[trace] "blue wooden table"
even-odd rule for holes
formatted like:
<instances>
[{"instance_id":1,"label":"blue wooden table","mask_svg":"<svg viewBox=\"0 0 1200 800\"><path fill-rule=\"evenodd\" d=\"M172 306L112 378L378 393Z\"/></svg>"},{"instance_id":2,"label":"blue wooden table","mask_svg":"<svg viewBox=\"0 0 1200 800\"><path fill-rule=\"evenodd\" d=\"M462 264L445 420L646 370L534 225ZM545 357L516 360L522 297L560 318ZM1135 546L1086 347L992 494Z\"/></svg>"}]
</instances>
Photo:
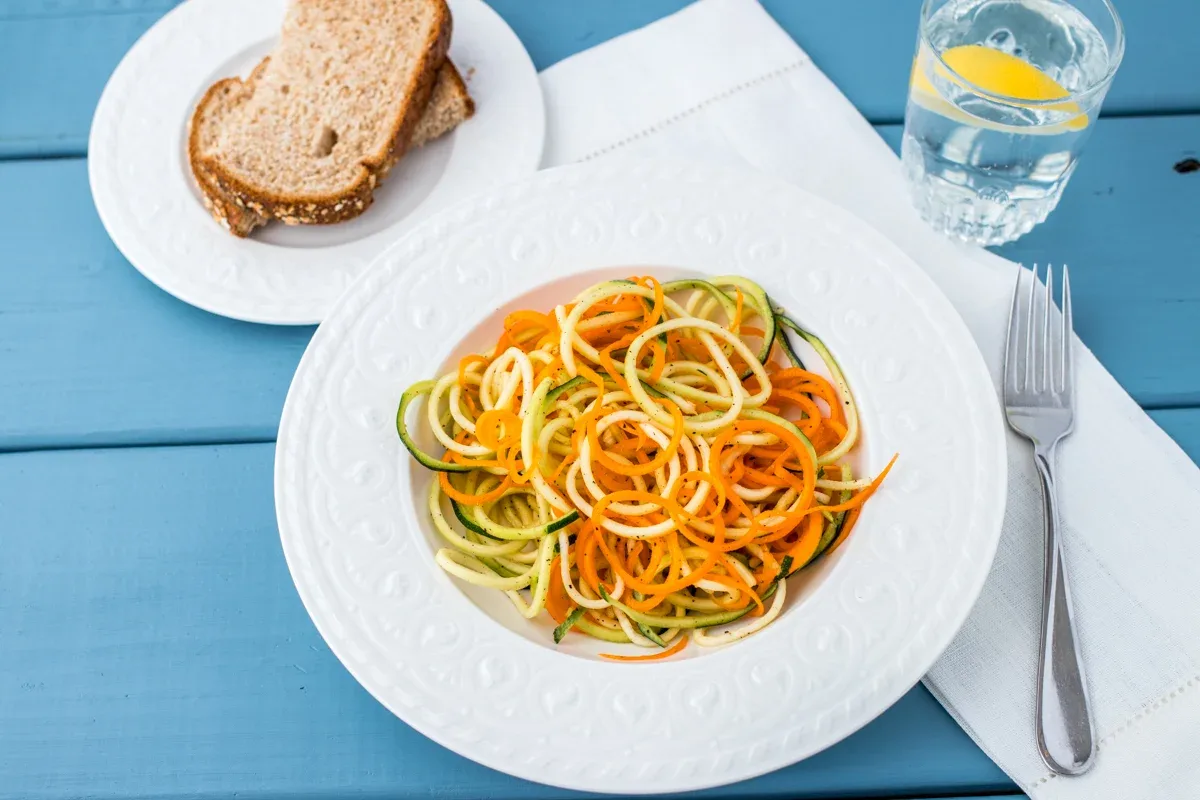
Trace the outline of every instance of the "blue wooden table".
<instances>
[{"instance_id":1,"label":"blue wooden table","mask_svg":"<svg viewBox=\"0 0 1200 800\"><path fill-rule=\"evenodd\" d=\"M91 203L85 165L88 125L103 83L124 52L174 0L1 0L0 5L0 798L555 798L573 794L510 779L451 754L407 728L368 696L333 658L305 615L287 574L275 528L271 476L275 429L290 376L312 331L234 323L185 306L141 279L109 241ZM1018 260L1072 264L1078 332L1126 388L1195 459L1200 457L1200 173L1176 173L1172 165L1200 152L1200 5L1192 0L1124 0L1129 50L1085 158L1059 209L1046 224L1002 254ZM1011 795L1018 791L920 686L858 735L801 764L741 785L703 793L707 797L972 797ZM920 0L767 0L766 6L894 146L897 140ZM539 68L678 9L686 0L491 0L526 44Z\"/></svg>"}]
</instances>

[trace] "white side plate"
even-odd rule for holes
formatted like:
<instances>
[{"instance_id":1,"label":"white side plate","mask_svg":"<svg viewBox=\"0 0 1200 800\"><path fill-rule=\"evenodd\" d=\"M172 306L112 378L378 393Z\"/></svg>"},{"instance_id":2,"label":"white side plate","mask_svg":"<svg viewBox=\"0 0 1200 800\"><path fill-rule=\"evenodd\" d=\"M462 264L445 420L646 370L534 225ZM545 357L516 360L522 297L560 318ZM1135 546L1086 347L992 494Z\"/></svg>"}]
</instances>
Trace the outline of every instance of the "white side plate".
<instances>
[{"instance_id":1,"label":"white side plate","mask_svg":"<svg viewBox=\"0 0 1200 800\"><path fill-rule=\"evenodd\" d=\"M449 0L454 24L450 54L476 103L476 115L446 137L408 153L377 191L374 205L360 217L337 225L288 227L274 222L245 239L237 239L214 222L202 205L186 161L186 127L196 102L214 81L233 75L245 76L276 43L285 8L285 0L189 0L166 15L134 45L109 80L96 111L89 140L89 178L99 215L118 248L150 281L184 301L214 313L249 321L278 324L312 324L321 321L338 296L377 255L424 217L469 194L515 180L537 170L546 129L539 77L520 41L499 15L480 0Z\"/></svg>"}]
</instances>

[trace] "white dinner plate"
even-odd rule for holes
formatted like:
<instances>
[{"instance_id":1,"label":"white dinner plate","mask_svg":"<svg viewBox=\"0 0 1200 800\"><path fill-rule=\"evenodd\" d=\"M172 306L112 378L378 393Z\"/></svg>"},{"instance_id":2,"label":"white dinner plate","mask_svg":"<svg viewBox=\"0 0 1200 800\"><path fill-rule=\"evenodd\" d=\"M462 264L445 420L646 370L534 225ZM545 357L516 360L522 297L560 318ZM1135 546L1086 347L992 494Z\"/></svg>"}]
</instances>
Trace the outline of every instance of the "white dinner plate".
<instances>
[{"instance_id":1,"label":"white dinner plate","mask_svg":"<svg viewBox=\"0 0 1200 800\"><path fill-rule=\"evenodd\" d=\"M129 261L151 281L185 302L227 317L272 324L311 324L321 321L342 291L391 243L431 213L474 192L515 180L537 170L546 128L539 77L521 42L498 14L480 0L448 0L454 22L449 56L459 69L476 104L476 115L445 137L407 154L375 193L375 204L360 217L337 225L288 227L275 222L241 240L224 231L204 209L186 161L186 126L195 105L209 85L224 77L247 74L277 42L286 0L189 0L168 13L134 45L110 78L95 113L89 141L89 177L96 206L110 236Z\"/></svg>"},{"instance_id":2,"label":"white dinner plate","mask_svg":"<svg viewBox=\"0 0 1200 800\"><path fill-rule=\"evenodd\" d=\"M967 328L928 277L898 249L854 217L785 183L714 167L603 161L549 171L438 213L396 243L343 295L313 338L290 387L279 432L275 468L276 509L286 559L304 604L330 647L366 689L410 726L466 757L521 778L581 790L622 793L657 793L698 789L749 778L800 760L844 738L882 712L920 679L962 625L988 574L1003 520L1007 471L1002 423L992 383ZM412 382L440 375L459 355L494 339L504 314L515 307L549 308L603 277L653 274L664 278L739 273L760 282L776 302L824 339L843 367L862 412L859 474L877 474L894 452L900 459L844 546L789 582L788 608L760 634L722 648L690 647L673 659L641 665L600 660L590 638L571 634L556 648L549 621L526 622L501 593L466 586L444 574L433 560L437 540L423 500L432 475L410 459L393 428L399 396Z\"/></svg>"}]
</instances>

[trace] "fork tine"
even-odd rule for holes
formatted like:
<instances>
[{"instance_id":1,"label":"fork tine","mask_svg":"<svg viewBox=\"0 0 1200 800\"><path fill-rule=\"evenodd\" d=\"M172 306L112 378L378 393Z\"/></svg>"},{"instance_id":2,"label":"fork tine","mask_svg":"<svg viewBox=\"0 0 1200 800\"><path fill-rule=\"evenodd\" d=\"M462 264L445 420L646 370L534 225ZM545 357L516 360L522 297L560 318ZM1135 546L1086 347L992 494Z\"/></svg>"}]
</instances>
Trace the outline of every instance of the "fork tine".
<instances>
[{"instance_id":1,"label":"fork tine","mask_svg":"<svg viewBox=\"0 0 1200 800\"><path fill-rule=\"evenodd\" d=\"M1006 390L1019 391L1018 375L1021 367L1018 355L1021 344L1020 337L1020 298L1024 269L1018 264L1010 310L1004 362L1004 385Z\"/></svg>"},{"instance_id":2,"label":"fork tine","mask_svg":"<svg viewBox=\"0 0 1200 800\"><path fill-rule=\"evenodd\" d=\"M1070 394L1073 385L1072 374L1073 370L1072 359L1073 324L1070 292L1069 273L1065 263L1063 267L1062 306L1062 322L1061 326L1062 340L1060 351L1060 355L1062 367L1061 373L1062 379L1060 391L1064 394Z\"/></svg>"},{"instance_id":3,"label":"fork tine","mask_svg":"<svg viewBox=\"0 0 1200 800\"><path fill-rule=\"evenodd\" d=\"M1054 305L1053 295L1054 291L1054 274L1052 265L1048 265L1045 281L1045 289L1043 295L1041 347L1041 376L1040 391L1053 391L1055 385L1051 383L1052 376L1055 376L1054 365L1054 352L1056 343L1051 335L1050 319Z\"/></svg>"},{"instance_id":4,"label":"fork tine","mask_svg":"<svg viewBox=\"0 0 1200 800\"><path fill-rule=\"evenodd\" d=\"M1031 391L1035 389L1033 384L1035 351L1035 292L1038 284L1039 270L1036 262L1033 267L1028 293L1028 300L1025 308L1026 318L1026 331L1024 361L1024 381L1021 390L1026 391Z\"/></svg>"}]
</instances>

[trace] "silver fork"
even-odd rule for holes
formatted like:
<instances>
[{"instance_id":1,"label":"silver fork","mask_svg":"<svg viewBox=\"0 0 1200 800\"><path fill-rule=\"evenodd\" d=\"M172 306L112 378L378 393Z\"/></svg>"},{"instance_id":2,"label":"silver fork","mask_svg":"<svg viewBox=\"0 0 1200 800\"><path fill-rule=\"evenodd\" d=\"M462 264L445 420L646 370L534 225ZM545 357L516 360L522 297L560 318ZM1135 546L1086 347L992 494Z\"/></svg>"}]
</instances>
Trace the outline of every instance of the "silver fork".
<instances>
[{"instance_id":1,"label":"silver fork","mask_svg":"<svg viewBox=\"0 0 1200 800\"><path fill-rule=\"evenodd\" d=\"M1059 539L1059 522L1054 475L1055 445L1072 430L1073 421L1072 328L1069 277L1064 266L1061 323L1053 323L1053 268L1048 266L1044 291L1039 291L1039 271L1035 264L1025 292L1021 291L1026 271L1019 268L1010 316L1004 371L1004 404L1009 427L1033 442L1034 458L1042 486L1045 544L1043 610L1036 705L1037 744L1044 763L1057 774L1078 775L1090 768L1095 755L1095 738L1082 662L1074 629L1070 594Z\"/></svg>"}]
</instances>

